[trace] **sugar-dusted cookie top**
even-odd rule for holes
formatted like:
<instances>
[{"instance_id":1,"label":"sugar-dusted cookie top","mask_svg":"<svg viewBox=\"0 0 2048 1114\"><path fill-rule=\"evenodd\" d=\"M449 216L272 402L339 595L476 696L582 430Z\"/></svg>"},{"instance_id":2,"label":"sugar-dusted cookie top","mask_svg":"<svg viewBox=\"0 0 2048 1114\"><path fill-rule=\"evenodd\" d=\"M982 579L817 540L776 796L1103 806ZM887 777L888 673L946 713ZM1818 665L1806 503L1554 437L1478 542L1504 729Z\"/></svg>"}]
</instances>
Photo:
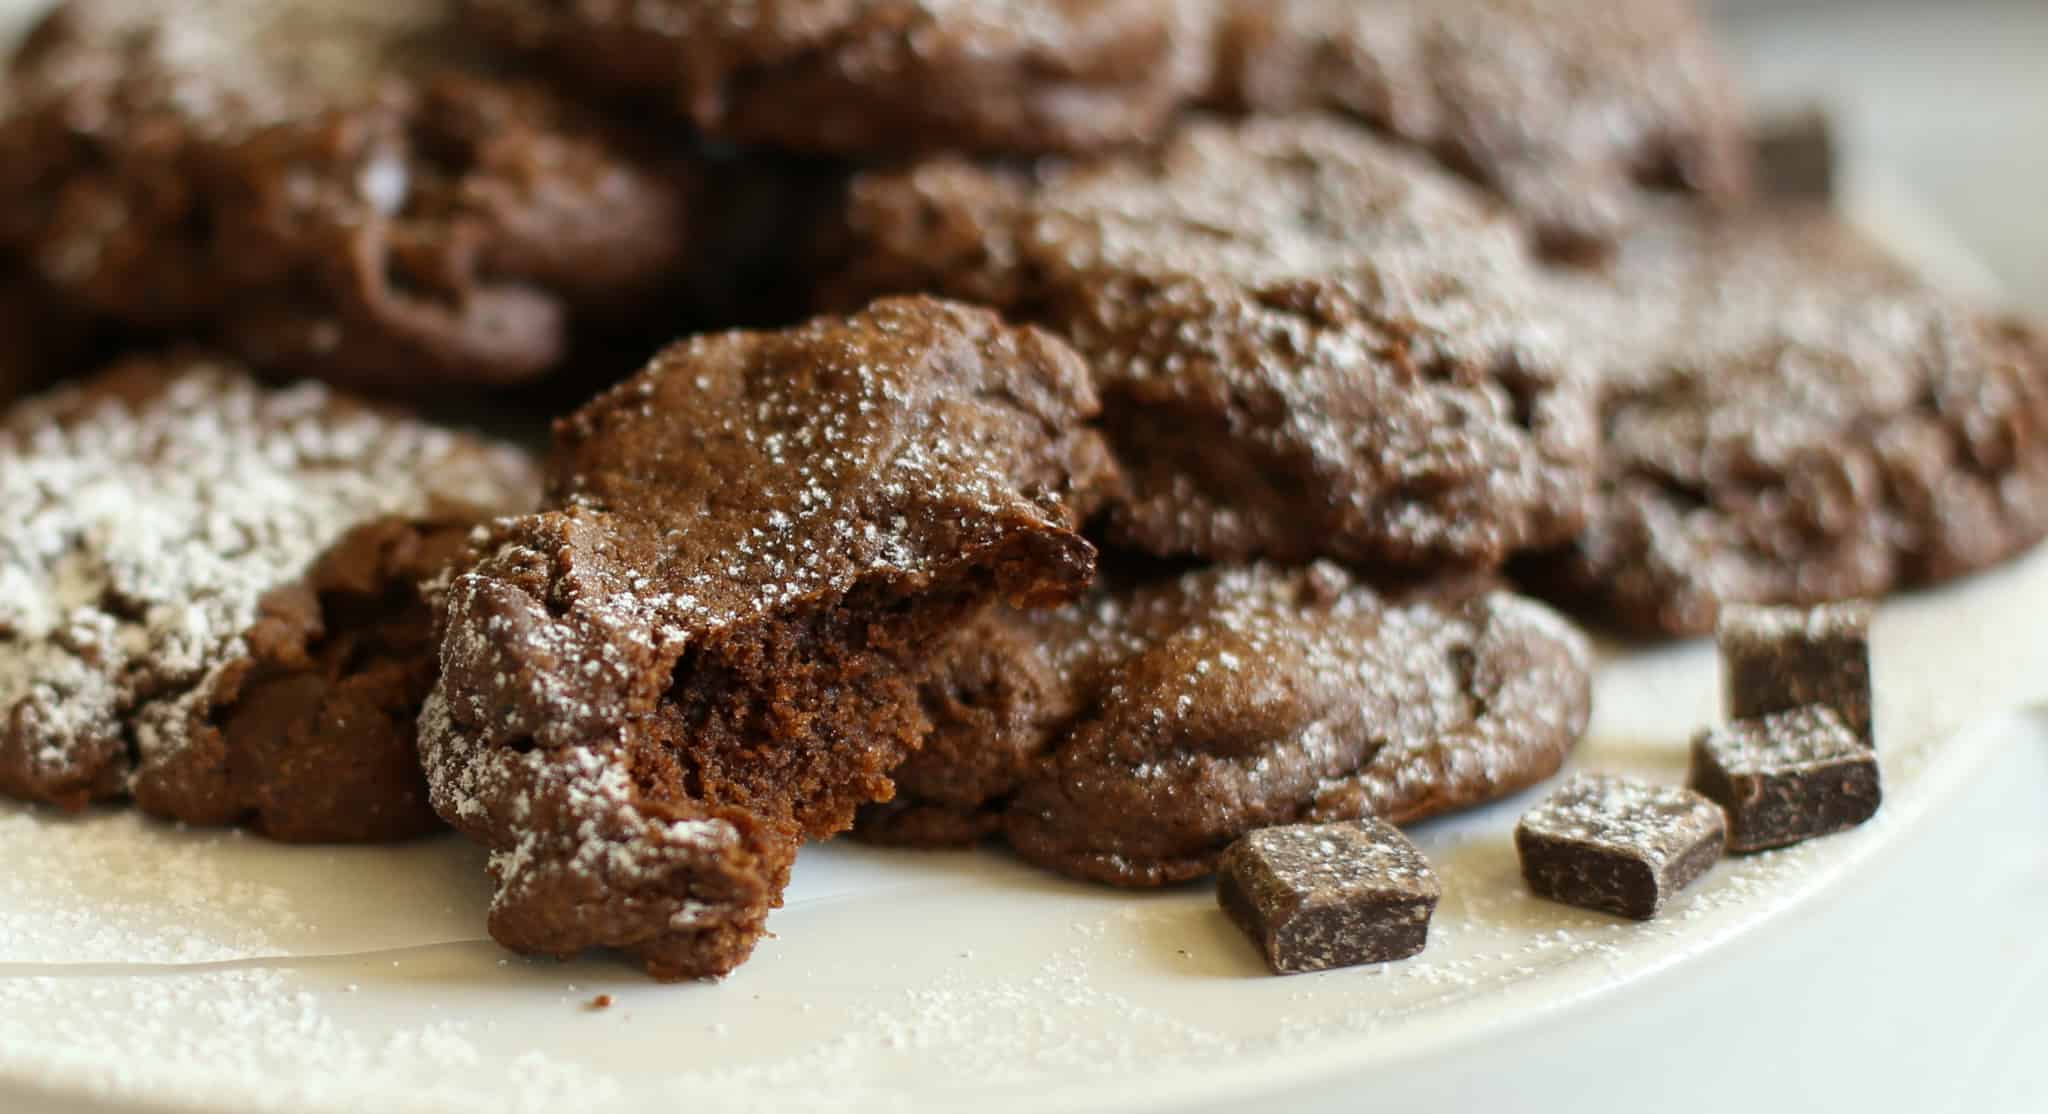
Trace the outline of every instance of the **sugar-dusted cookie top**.
<instances>
[{"instance_id":1,"label":"sugar-dusted cookie top","mask_svg":"<svg viewBox=\"0 0 2048 1114\"><path fill-rule=\"evenodd\" d=\"M1176 575L1113 579L1074 605L1038 614L999 610L957 633L923 681L935 732L898 773L899 799L864 813L861 830L876 840L924 845L963 842L1000 830L1026 858L1071 875L1122 885L1159 885L1207 874L1226 845L1250 830L1305 819L1381 818L1400 823L1496 798L1553 774L1583 731L1590 706L1590 658L1584 639L1546 608L1502 590L1455 584L1413 593L1379 593L1328 563L1292 570L1269 565L1219 566Z\"/></svg>"},{"instance_id":2,"label":"sugar-dusted cookie top","mask_svg":"<svg viewBox=\"0 0 2048 1114\"><path fill-rule=\"evenodd\" d=\"M669 101L708 135L766 146L855 156L953 149L989 152L1072 150L1144 141L1157 132L1173 109L1203 94L1212 64L1209 46L1216 25L1214 0L634 0L465 0L470 21L496 40L545 54L588 81Z\"/></svg>"},{"instance_id":3,"label":"sugar-dusted cookie top","mask_svg":"<svg viewBox=\"0 0 2048 1114\"><path fill-rule=\"evenodd\" d=\"M368 838L416 830L426 819L411 749L411 722L434 664L420 581L440 570L470 526L491 515L521 510L536 496L536 476L523 454L337 396L320 386L261 388L229 363L193 355L129 361L76 386L19 404L0 423L0 790L69 806L131 794L149 811L207 824L250 819L274 834L303 838ZM352 817L337 799L307 803L304 792L347 796L353 790L284 766L321 763L413 795L408 816L385 825L367 787ZM381 688L374 710L391 723L355 722L359 762L321 749L333 742L319 708L370 699L365 686ZM243 713L268 717L270 755L246 753L230 772L227 755ZM286 780L300 796L283 802L274 791Z\"/></svg>"},{"instance_id":4,"label":"sugar-dusted cookie top","mask_svg":"<svg viewBox=\"0 0 2048 1114\"><path fill-rule=\"evenodd\" d=\"M1419 146L1502 195L1548 247L1569 254L1596 253L1639 218L1644 201L1653 192L1685 192L1716 201L1734 200L1748 191L1749 161L1734 85L1692 0L1227 0L1220 83L1225 104L1257 113L1320 109L1346 113L1389 135Z\"/></svg>"},{"instance_id":5,"label":"sugar-dusted cookie top","mask_svg":"<svg viewBox=\"0 0 2048 1114\"><path fill-rule=\"evenodd\" d=\"M1589 528L1560 559L1533 571L1549 588L1628 629L1669 634L1708 633L1723 602L1801 604L1879 596L1899 587L1938 581L2003 560L2048 531L2048 341L2030 325L1988 314L1920 279L1834 215L1807 206L1723 218L1675 211L1627 240L1606 271L1557 274L1557 331L1602 379L1604 444L1600 492Z\"/></svg>"},{"instance_id":6,"label":"sugar-dusted cookie top","mask_svg":"<svg viewBox=\"0 0 2048 1114\"><path fill-rule=\"evenodd\" d=\"M1114 541L1158 554L1299 561L1320 557L1398 566L1493 565L1515 550L1565 541L1582 523L1594 457L1590 382L1533 317L1534 270L1518 230L1471 187L1420 157L1337 120L1297 119L1190 123L1160 150L1010 172L946 159L857 178L844 221L843 273L825 284L828 302L854 302L872 290L932 290L986 302L1066 338L1088 360L1103 398L1103 429L1127 477L1108 526Z\"/></svg>"}]
</instances>

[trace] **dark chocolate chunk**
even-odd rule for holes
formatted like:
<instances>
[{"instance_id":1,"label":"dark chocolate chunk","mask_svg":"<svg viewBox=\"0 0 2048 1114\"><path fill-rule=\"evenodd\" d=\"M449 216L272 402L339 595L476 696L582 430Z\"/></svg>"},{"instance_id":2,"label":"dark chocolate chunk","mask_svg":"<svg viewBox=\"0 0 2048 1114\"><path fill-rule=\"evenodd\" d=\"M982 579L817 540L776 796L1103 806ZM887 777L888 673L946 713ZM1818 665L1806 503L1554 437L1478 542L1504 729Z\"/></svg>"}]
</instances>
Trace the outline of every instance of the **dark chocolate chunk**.
<instances>
[{"instance_id":1,"label":"dark chocolate chunk","mask_svg":"<svg viewBox=\"0 0 2048 1114\"><path fill-rule=\"evenodd\" d=\"M1831 708L1813 705L1782 713L1739 721L1701 734L1694 743L1689 783L1694 789L1720 804L1727 816L1729 852L1745 853L1783 846L1857 827L1876 813L1882 798L1876 757Z\"/></svg>"},{"instance_id":2,"label":"dark chocolate chunk","mask_svg":"<svg viewBox=\"0 0 2048 1114\"><path fill-rule=\"evenodd\" d=\"M1699 793L1680 787L1656 785L1617 775L1580 773L1522 818L1514 835L1525 878L1533 891L1548 899L1637 919L1653 918L1671 897L1703 874L1722 856L1727 824L1719 807Z\"/></svg>"},{"instance_id":3,"label":"dark chocolate chunk","mask_svg":"<svg viewBox=\"0 0 2048 1114\"><path fill-rule=\"evenodd\" d=\"M1752 126L1751 147L1756 166L1756 181L1760 192L1776 199L1827 202L1834 199L1837 187L1839 152L1833 124L1827 112L1815 104L1766 116Z\"/></svg>"},{"instance_id":4,"label":"dark chocolate chunk","mask_svg":"<svg viewBox=\"0 0 2048 1114\"><path fill-rule=\"evenodd\" d=\"M1839 604L1810 609L1731 606L1723 610L1718 631L1729 720L1751 719L1815 704L1831 707L1866 746L1875 746L1868 644L1871 609L1867 604Z\"/></svg>"},{"instance_id":5,"label":"dark chocolate chunk","mask_svg":"<svg viewBox=\"0 0 2048 1114\"><path fill-rule=\"evenodd\" d=\"M1421 853L1398 829L1377 819L1271 828L1247 834L1226 851L1220 864L1219 901L1225 911L1257 944L1276 973L1287 974L1390 961L1416 955L1425 948L1429 921L1440 896L1439 881Z\"/></svg>"}]
</instances>

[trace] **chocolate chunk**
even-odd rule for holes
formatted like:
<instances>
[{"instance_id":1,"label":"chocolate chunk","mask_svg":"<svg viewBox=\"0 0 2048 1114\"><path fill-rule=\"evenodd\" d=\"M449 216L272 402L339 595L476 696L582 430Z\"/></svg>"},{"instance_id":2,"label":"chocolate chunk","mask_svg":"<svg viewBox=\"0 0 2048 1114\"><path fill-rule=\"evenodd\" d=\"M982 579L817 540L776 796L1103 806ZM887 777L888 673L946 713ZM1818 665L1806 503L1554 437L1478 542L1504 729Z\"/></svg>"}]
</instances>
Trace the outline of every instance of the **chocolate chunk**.
<instances>
[{"instance_id":1,"label":"chocolate chunk","mask_svg":"<svg viewBox=\"0 0 2048 1114\"><path fill-rule=\"evenodd\" d=\"M1249 834L1229 847L1221 858L1218 897L1222 908L1257 944L1275 973L1289 974L1392 961L1420 953L1426 944L1429 921L1441 894L1437 877L1419 850L1395 827L1377 819L1271 828Z\"/></svg>"},{"instance_id":2,"label":"chocolate chunk","mask_svg":"<svg viewBox=\"0 0 2048 1114\"><path fill-rule=\"evenodd\" d=\"M1673 895L1705 873L1723 854L1727 824L1718 805L1690 789L1656 785L1617 775L1585 773L1577 775L1522 818L1514 835L1526 880L1535 894L1552 900L1638 919L1653 918Z\"/></svg>"},{"instance_id":3,"label":"chocolate chunk","mask_svg":"<svg viewBox=\"0 0 2048 1114\"><path fill-rule=\"evenodd\" d=\"M1811 608L1730 607L1723 612L1718 632L1728 717L1733 720L1754 718L1816 704L1831 708L1867 747L1875 745L1868 643L1871 609L1867 604L1851 603Z\"/></svg>"},{"instance_id":4,"label":"chocolate chunk","mask_svg":"<svg viewBox=\"0 0 2048 1114\"><path fill-rule=\"evenodd\" d=\"M1752 719L1744 719L1701 734L1693 746L1690 785L1721 805L1727 815L1729 852L1742 853L1783 846L1857 827L1876 813L1882 797L1875 753L1851 731L1833 709L1815 705Z\"/></svg>"},{"instance_id":5,"label":"chocolate chunk","mask_svg":"<svg viewBox=\"0 0 2048 1114\"><path fill-rule=\"evenodd\" d=\"M547 511L494 524L476 565L448 587L442 677L421 718L421 748L434 806L451 825L495 850L491 935L514 950L563 956L594 947L624 948L658 978L714 977L742 962L759 939L801 842L849 828L857 807L892 795L890 773L928 732L916 684L933 646L997 600L1022 608L1066 602L1090 583L1096 552L1073 528L1105 472L1105 453L1086 423L1097 407L1078 358L1045 333L1007 326L985 309L906 298L785 331L713 333L672 346L643 371L557 424Z\"/></svg>"},{"instance_id":6,"label":"chocolate chunk","mask_svg":"<svg viewBox=\"0 0 2048 1114\"><path fill-rule=\"evenodd\" d=\"M1827 112L1816 105L1765 117L1752 127L1751 145L1756 161L1756 178L1760 192L1776 199L1824 202L1833 201L1836 192L1839 154L1834 126Z\"/></svg>"}]
</instances>

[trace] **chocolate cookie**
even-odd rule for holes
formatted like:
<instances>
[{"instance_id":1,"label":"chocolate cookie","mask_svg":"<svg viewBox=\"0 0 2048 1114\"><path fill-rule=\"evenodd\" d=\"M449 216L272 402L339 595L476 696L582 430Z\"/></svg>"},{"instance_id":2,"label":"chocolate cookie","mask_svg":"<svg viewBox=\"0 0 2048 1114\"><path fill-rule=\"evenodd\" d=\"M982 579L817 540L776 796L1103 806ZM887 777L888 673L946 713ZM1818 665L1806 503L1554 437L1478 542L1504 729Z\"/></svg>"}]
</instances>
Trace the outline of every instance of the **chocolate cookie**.
<instances>
[{"instance_id":1,"label":"chocolate cookie","mask_svg":"<svg viewBox=\"0 0 2048 1114\"><path fill-rule=\"evenodd\" d=\"M1722 201L1745 193L1748 154L1730 78L1690 0L1226 0L1228 16L1219 84L1224 105L1261 112L1324 109L1346 112L1393 136L1418 144L1506 197L1552 249L1575 255L1600 247L1634 220L1645 189L1684 190Z\"/></svg>"},{"instance_id":2,"label":"chocolate cookie","mask_svg":"<svg viewBox=\"0 0 2048 1114\"><path fill-rule=\"evenodd\" d=\"M497 41L544 54L584 81L612 91L670 101L698 128L715 137L808 152L863 155L954 149L988 152L1074 150L1149 139L1175 107L1201 94L1209 79L1214 0L519 0L463 0L471 23Z\"/></svg>"},{"instance_id":3,"label":"chocolate cookie","mask_svg":"<svg viewBox=\"0 0 2048 1114\"><path fill-rule=\"evenodd\" d=\"M1542 607L1498 590L1382 595L1326 562L1294 571L1271 566L1222 567L1104 587L1074 605L1041 615L998 612L962 632L928 676L922 692L933 735L897 772L899 798L862 814L862 834L882 842L928 845L965 841L1000 829L1024 857L1068 875L1120 885L1159 885L1208 874L1226 845L1247 832L1277 824L1374 816L1397 823L1481 803L1553 774L1583 730L1590 710L1590 654L1582 637Z\"/></svg>"},{"instance_id":4,"label":"chocolate cookie","mask_svg":"<svg viewBox=\"0 0 2048 1114\"><path fill-rule=\"evenodd\" d=\"M1104 404L1102 426L1127 479L1107 526L1114 541L1155 554L1300 562L1318 557L1403 566L1491 566L1513 550L1567 540L1582 522L1593 473L1591 385L1568 370L1529 315L1533 276L1517 230L1470 187L1423 160L1338 121L1291 119L1188 125L1159 151L1011 173L949 160L861 176L851 185L840 274L826 283L825 301L845 305L873 290L931 290L988 303L1067 338L1090 360Z\"/></svg>"},{"instance_id":5,"label":"chocolate cookie","mask_svg":"<svg viewBox=\"0 0 2048 1114\"><path fill-rule=\"evenodd\" d=\"M930 730L917 698L916 672L934 643L996 599L1021 607L1063 602L1091 580L1095 552L1071 527L1106 476L1107 456L1084 424L1097 408L1078 357L1043 332L1005 327L990 311L908 298L780 333L726 333L683 342L558 426L549 511L499 525L448 593L443 677L423 718L422 746L437 811L490 849L498 889L489 930L514 950L562 955L597 946L626 949L659 978L721 975L747 958L779 896L798 843L847 829L857 805L890 797L889 774Z\"/></svg>"},{"instance_id":6,"label":"chocolate cookie","mask_svg":"<svg viewBox=\"0 0 2048 1114\"><path fill-rule=\"evenodd\" d=\"M2048 531L2048 340L2029 326L1984 314L1936 291L1822 209L1791 208L1722 218L1677 212L1625 243L1605 274L1556 277L1559 332L1603 376L1604 457L1597 510L1586 532L1564 554L1527 570L1548 592L1624 628L1653 635L1711 632L1723 602L1802 604L1877 596L1895 588L1944 580L2007 558Z\"/></svg>"},{"instance_id":7,"label":"chocolate cookie","mask_svg":"<svg viewBox=\"0 0 2048 1114\"><path fill-rule=\"evenodd\" d=\"M44 281L82 306L121 322L183 335L208 334L263 367L367 387L410 390L535 377L558 360L572 323L636 309L668 280L682 254L684 226L679 182L540 89L500 78L444 25L450 0L67 0L40 24L13 59L0 102L0 243L24 254Z\"/></svg>"},{"instance_id":8,"label":"chocolate cookie","mask_svg":"<svg viewBox=\"0 0 2048 1114\"><path fill-rule=\"evenodd\" d=\"M419 585L444 569L480 518L530 505L538 485L524 456L337 397L318 387L261 389L230 365L184 356L128 361L78 386L18 405L0 425L0 792L72 808L129 794L148 813L197 824L248 823L264 834L287 840L382 840L417 834L433 825L414 747L414 722L436 668L431 614Z\"/></svg>"}]
</instances>

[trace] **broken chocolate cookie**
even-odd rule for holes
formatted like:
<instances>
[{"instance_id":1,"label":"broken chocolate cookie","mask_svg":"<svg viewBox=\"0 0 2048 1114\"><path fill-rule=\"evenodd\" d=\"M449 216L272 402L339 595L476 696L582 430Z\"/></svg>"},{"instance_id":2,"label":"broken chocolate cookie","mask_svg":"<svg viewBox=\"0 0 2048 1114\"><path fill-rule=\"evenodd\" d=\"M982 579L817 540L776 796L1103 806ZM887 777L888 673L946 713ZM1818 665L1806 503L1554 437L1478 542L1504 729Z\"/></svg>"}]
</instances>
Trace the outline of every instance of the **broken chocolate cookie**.
<instances>
[{"instance_id":1,"label":"broken chocolate cookie","mask_svg":"<svg viewBox=\"0 0 2048 1114\"><path fill-rule=\"evenodd\" d=\"M442 679L423 717L422 748L437 811L493 850L492 935L515 950L564 956L594 946L625 949L658 978L713 977L743 962L760 936L800 842L847 829L857 806L891 796L890 774L930 731L916 682L932 647L995 600L1022 608L1064 602L1092 578L1095 550L1072 529L1108 478L1108 458L1086 423L1097 407L1078 357L1044 332L1006 327L991 311L910 298L777 333L726 333L685 341L557 426L548 511L498 525L480 545L481 560L448 588Z\"/></svg>"},{"instance_id":2,"label":"broken chocolate cookie","mask_svg":"<svg viewBox=\"0 0 2048 1114\"><path fill-rule=\"evenodd\" d=\"M1523 570L1549 594L1632 632L1673 635L1710 632L1724 603L1810 604L1875 596L1960 575L2015 555L2048 531L2048 339L2030 325L1981 312L1927 285L1835 217L1817 208L1796 207L1719 217L1678 211L1624 243L1606 272L1554 274L1557 333L1602 377L1603 463L1594 514L1587 530L1559 557Z\"/></svg>"},{"instance_id":3,"label":"broken chocolate cookie","mask_svg":"<svg viewBox=\"0 0 2048 1114\"><path fill-rule=\"evenodd\" d=\"M1422 854L1397 828L1380 820L1277 827L1253 832L1230 846L1219 863L1218 895L1221 907L1257 945L1275 973L1290 974L1393 961L1419 954L1426 945L1429 922L1442 890L1435 874Z\"/></svg>"},{"instance_id":4,"label":"broken chocolate cookie","mask_svg":"<svg viewBox=\"0 0 2048 1114\"><path fill-rule=\"evenodd\" d=\"M1700 734L1692 749L1690 786L1722 806L1728 821L1728 851L1746 854L1852 829L1876 815L1882 796L1876 755L1831 708L1813 705L1734 722Z\"/></svg>"},{"instance_id":5,"label":"broken chocolate cookie","mask_svg":"<svg viewBox=\"0 0 2048 1114\"><path fill-rule=\"evenodd\" d=\"M86 310L129 325L185 336L207 335L264 368L378 389L413 391L532 378L557 363L574 323L630 313L652 298L680 264L685 233L679 185L668 170L538 87L506 79L447 27L449 0L63 0L12 58L0 100L0 246L19 252L52 289Z\"/></svg>"},{"instance_id":6,"label":"broken chocolate cookie","mask_svg":"<svg viewBox=\"0 0 2048 1114\"><path fill-rule=\"evenodd\" d=\"M19 405L0 424L0 793L70 807L129 795L148 813L197 824L246 823L275 839L369 842L418 834L434 826L414 745L416 716L435 673L435 639L421 584L444 571L477 521L531 505L537 479L524 455L341 398L315 386L262 389L226 362L186 356L131 360L86 382Z\"/></svg>"},{"instance_id":7,"label":"broken chocolate cookie","mask_svg":"<svg viewBox=\"0 0 2048 1114\"><path fill-rule=\"evenodd\" d=\"M1681 787L1660 786L1617 775L1582 773L1572 778L1521 819L1514 834L1524 876L1534 893L1547 899L1640 920L1655 917L1669 900L1713 866L1723 854L1727 825L1720 807L1701 794Z\"/></svg>"},{"instance_id":8,"label":"broken chocolate cookie","mask_svg":"<svg viewBox=\"0 0 2048 1114\"><path fill-rule=\"evenodd\" d=\"M1223 849L1250 830L1297 821L1375 817L1399 823L1497 798L1553 774L1584 729L1590 702L1588 650L1579 635L1543 608L1496 589L1383 596L1329 563L1295 571L1261 564L1110 583L1072 606L1039 614L996 611L956 636L926 675L922 699L934 727L926 746L898 771L899 799L867 810L861 831L877 841L925 845L964 841L1000 829L1025 858L1071 876L1132 887L1159 885L1209 874Z\"/></svg>"},{"instance_id":9,"label":"broken chocolate cookie","mask_svg":"<svg viewBox=\"0 0 2048 1114\"><path fill-rule=\"evenodd\" d=\"M1016 173L947 160L857 178L845 220L844 268L823 295L832 304L856 303L873 290L931 290L990 304L1068 339L1089 360L1104 401L1102 425L1126 479L1107 521L1112 541L1159 555L1302 562L1320 557L1377 565L1490 567L1515 550L1568 540L1582 522L1594 464L1590 386L1530 320L1533 273L1515 228L1470 187L1423 160L1338 121L1292 119L1187 124L1160 150Z\"/></svg>"}]
</instances>

